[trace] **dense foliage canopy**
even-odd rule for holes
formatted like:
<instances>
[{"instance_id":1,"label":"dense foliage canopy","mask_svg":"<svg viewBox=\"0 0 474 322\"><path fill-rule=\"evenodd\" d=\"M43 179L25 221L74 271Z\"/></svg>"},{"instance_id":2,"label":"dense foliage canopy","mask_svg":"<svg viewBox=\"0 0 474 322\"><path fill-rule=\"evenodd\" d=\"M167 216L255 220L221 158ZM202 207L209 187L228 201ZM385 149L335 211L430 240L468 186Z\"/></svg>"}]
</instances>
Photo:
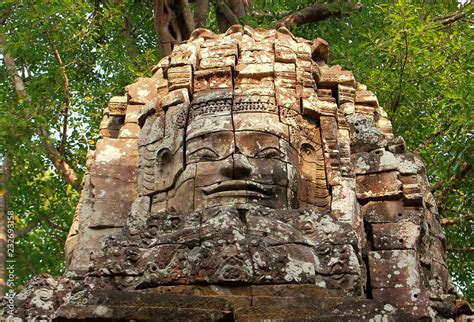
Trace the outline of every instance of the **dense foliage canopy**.
<instances>
[{"instance_id":1,"label":"dense foliage canopy","mask_svg":"<svg viewBox=\"0 0 474 322\"><path fill-rule=\"evenodd\" d=\"M152 65L158 62L164 49L155 26L154 10L161 1L113 0L16 1L7 0L0 3L0 152L2 156L4 191L8 191L8 208L15 213L17 233L16 246L16 273L18 286L41 271L59 275L64 271L63 246L78 199L87 150L94 148L102 112L110 96L123 94L124 86L140 76L149 75ZM310 39L321 37L330 42L330 64L338 64L355 73L356 78L373 90L392 119L395 134L405 137L410 150L420 153L425 161L447 236L448 262L453 282L467 298L474 299L473 175L473 86L472 4L447 0L429 1L384 1L368 0L355 4L350 1L335 1L325 5L310 0L238 1L247 12L236 17L243 23L256 27L274 28L277 24L288 26L295 35ZM223 24L221 16L226 3L222 0L211 0L205 26L217 32ZM196 10L204 1L190 3L190 10ZM307 13L306 20L291 13Z\"/></svg>"}]
</instances>

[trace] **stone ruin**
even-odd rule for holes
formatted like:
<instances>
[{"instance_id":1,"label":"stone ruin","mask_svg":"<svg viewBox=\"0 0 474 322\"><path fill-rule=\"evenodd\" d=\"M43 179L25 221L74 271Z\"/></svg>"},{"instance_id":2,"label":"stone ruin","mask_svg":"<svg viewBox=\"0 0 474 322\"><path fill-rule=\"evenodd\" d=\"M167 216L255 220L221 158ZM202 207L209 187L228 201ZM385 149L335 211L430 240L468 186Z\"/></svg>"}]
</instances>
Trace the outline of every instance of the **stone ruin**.
<instances>
[{"instance_id":1,"label":"stone ruin","mask_svg":"<svg viewBox=\"0 0 474 322\"><path fill-rule=\"evenodd\" d=\"M225 34L217 35L205 29L197 29L188 41L176 46L169 57L165 57L152 69L152 78L142 78L126 88L126 96L113 97L105 111L96 148L88 154L82 194L66 245L67 274L60 279L42 275L30 282L17 298L18 314L23 318L43 316L65 321L88 319L117 321L224 320L371 320L375 321L452 318L466 319L470 305L460 305L450 289L445 253L445 240L423 163L418 156L405 150L404 140L393 135L390 121L374 94L355 80L351 72L328 64L328 44L319 38L312 42L293 36L285 27L278 30L255 30L249 27L233 26Z\"/></svg>"}]
</instances>

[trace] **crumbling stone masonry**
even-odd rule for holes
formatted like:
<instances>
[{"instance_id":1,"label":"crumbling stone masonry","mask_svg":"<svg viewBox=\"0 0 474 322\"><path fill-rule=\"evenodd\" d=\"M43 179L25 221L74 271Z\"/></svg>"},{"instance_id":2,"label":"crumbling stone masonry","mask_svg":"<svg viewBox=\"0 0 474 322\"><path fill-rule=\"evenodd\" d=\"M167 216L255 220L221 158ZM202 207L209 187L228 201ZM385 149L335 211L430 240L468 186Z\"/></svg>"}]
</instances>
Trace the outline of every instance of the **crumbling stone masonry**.
<instances>
[{"instance_id":1,"label":"crumbling stone masonry","mask_svg":"<svg viewBox=\"0 0 474 322\"><path fill-rule=\"evenodd\" d=\"M255 30L248 27L232 26L226 34L216 35L205 29L197 29L189 40L175 47L171 55L162 59L154 68L150 78L142 78L126 88L126 96L111 98L100 127L100 138L94 151L89 153L82 195L66 245L68 273L59 280L42 277L29 284L19 298L19 316L54 316L60 320L91 319L156 321L185 320L371 320L397 320L457 318L468 312L470 307L457 305L450 289L444 249L445 241L423 163L418 156L405 150L404 139L393 136L391 124L373 92L355 80L351 72L328 64L328 44L319 38L312 42L293 36L285 27L278 30Z\"/></svg>"}]
</instances>

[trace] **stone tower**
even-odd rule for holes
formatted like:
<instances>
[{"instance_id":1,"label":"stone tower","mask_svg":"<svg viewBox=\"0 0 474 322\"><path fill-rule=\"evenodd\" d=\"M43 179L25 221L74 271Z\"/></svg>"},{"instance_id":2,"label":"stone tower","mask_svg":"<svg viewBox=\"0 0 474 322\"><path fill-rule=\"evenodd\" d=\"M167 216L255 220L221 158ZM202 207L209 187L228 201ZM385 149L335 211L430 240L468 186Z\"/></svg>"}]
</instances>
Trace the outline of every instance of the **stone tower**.
<instances>
[{"instance_id":1,"label":"stone tower","mask_svg":"<svg viewBox=\"0 0 474 322\"><path fill-rule=\"evenodd\" d=\"M328 64L328 44L319 38L312 42L293 36L285 27L278 30L255 30L249 27L233 26L224 34L216 35L205 29L196 29L189 40L175 47L171 55L162 59L154 68L150 78L142 78L126 88L126 96L112 98L103 118L96 150L89 153L83 191L66 246L68 274L60 280L42 278L42 288L52 290L46 302L54 300L56 304L43 309L32 300L40 282L31 282L29 295L21 297L24 315L52 314L61 319L92 318L114 320L265 320L333 319L352 320L452 317L459 313L448 290L448 273L444 254L445 241L423 164L419 157L405 150L404 140L393 135L390 121L374 94L355 80L351 72Z\"/></svg>"}]
</instances>

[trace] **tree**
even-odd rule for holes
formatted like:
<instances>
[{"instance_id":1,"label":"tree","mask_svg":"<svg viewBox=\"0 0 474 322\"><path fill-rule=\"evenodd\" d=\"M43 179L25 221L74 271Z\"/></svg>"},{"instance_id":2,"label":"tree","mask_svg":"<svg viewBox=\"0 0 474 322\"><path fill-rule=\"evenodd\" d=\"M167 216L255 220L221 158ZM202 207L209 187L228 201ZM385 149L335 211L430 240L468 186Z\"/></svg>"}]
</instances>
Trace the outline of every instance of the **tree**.
<instances>
[{"instance_id":1,"label":"tree","mask_svg":"<svg viewBox=\"0 0 474 322\"><path fill-rule=\"evenodd\" d=\"M93 145L98 136L97 130L103 108L111 96L122 94L124 86L139 76L146 75L154 64L176 44L186 39L195 28L206 27L216 32L225 31L231 24L242 23L257 27L287 26L296 35L311 39L321 36L330 43L330 64L339 64L355 73L356 78L374 91L392 119L395 134L406 137L410 149L420 153L425 160L448 240L448 261L453 280L468 298L474 299L473 271L474 265L472 223L473 178L472 109L472 43L468 41L472 35L472 3L443 0L435 2L399 0L395 2L368 0L361 3L348 0L340 0L328 2L303 0L260 1L216 0L160 0L148 1L126 0L91 0L52 2L20 2L9 0L0 5L0 46L2 62L0 69L0 112L0 153L12 157L11 176L3 185L9 196L9 208L15 212L17 220L17 273L19 285L42 270L59 275L64 270L62 249L78 197L86 153Z\"/></svg>"}]
</instances>

